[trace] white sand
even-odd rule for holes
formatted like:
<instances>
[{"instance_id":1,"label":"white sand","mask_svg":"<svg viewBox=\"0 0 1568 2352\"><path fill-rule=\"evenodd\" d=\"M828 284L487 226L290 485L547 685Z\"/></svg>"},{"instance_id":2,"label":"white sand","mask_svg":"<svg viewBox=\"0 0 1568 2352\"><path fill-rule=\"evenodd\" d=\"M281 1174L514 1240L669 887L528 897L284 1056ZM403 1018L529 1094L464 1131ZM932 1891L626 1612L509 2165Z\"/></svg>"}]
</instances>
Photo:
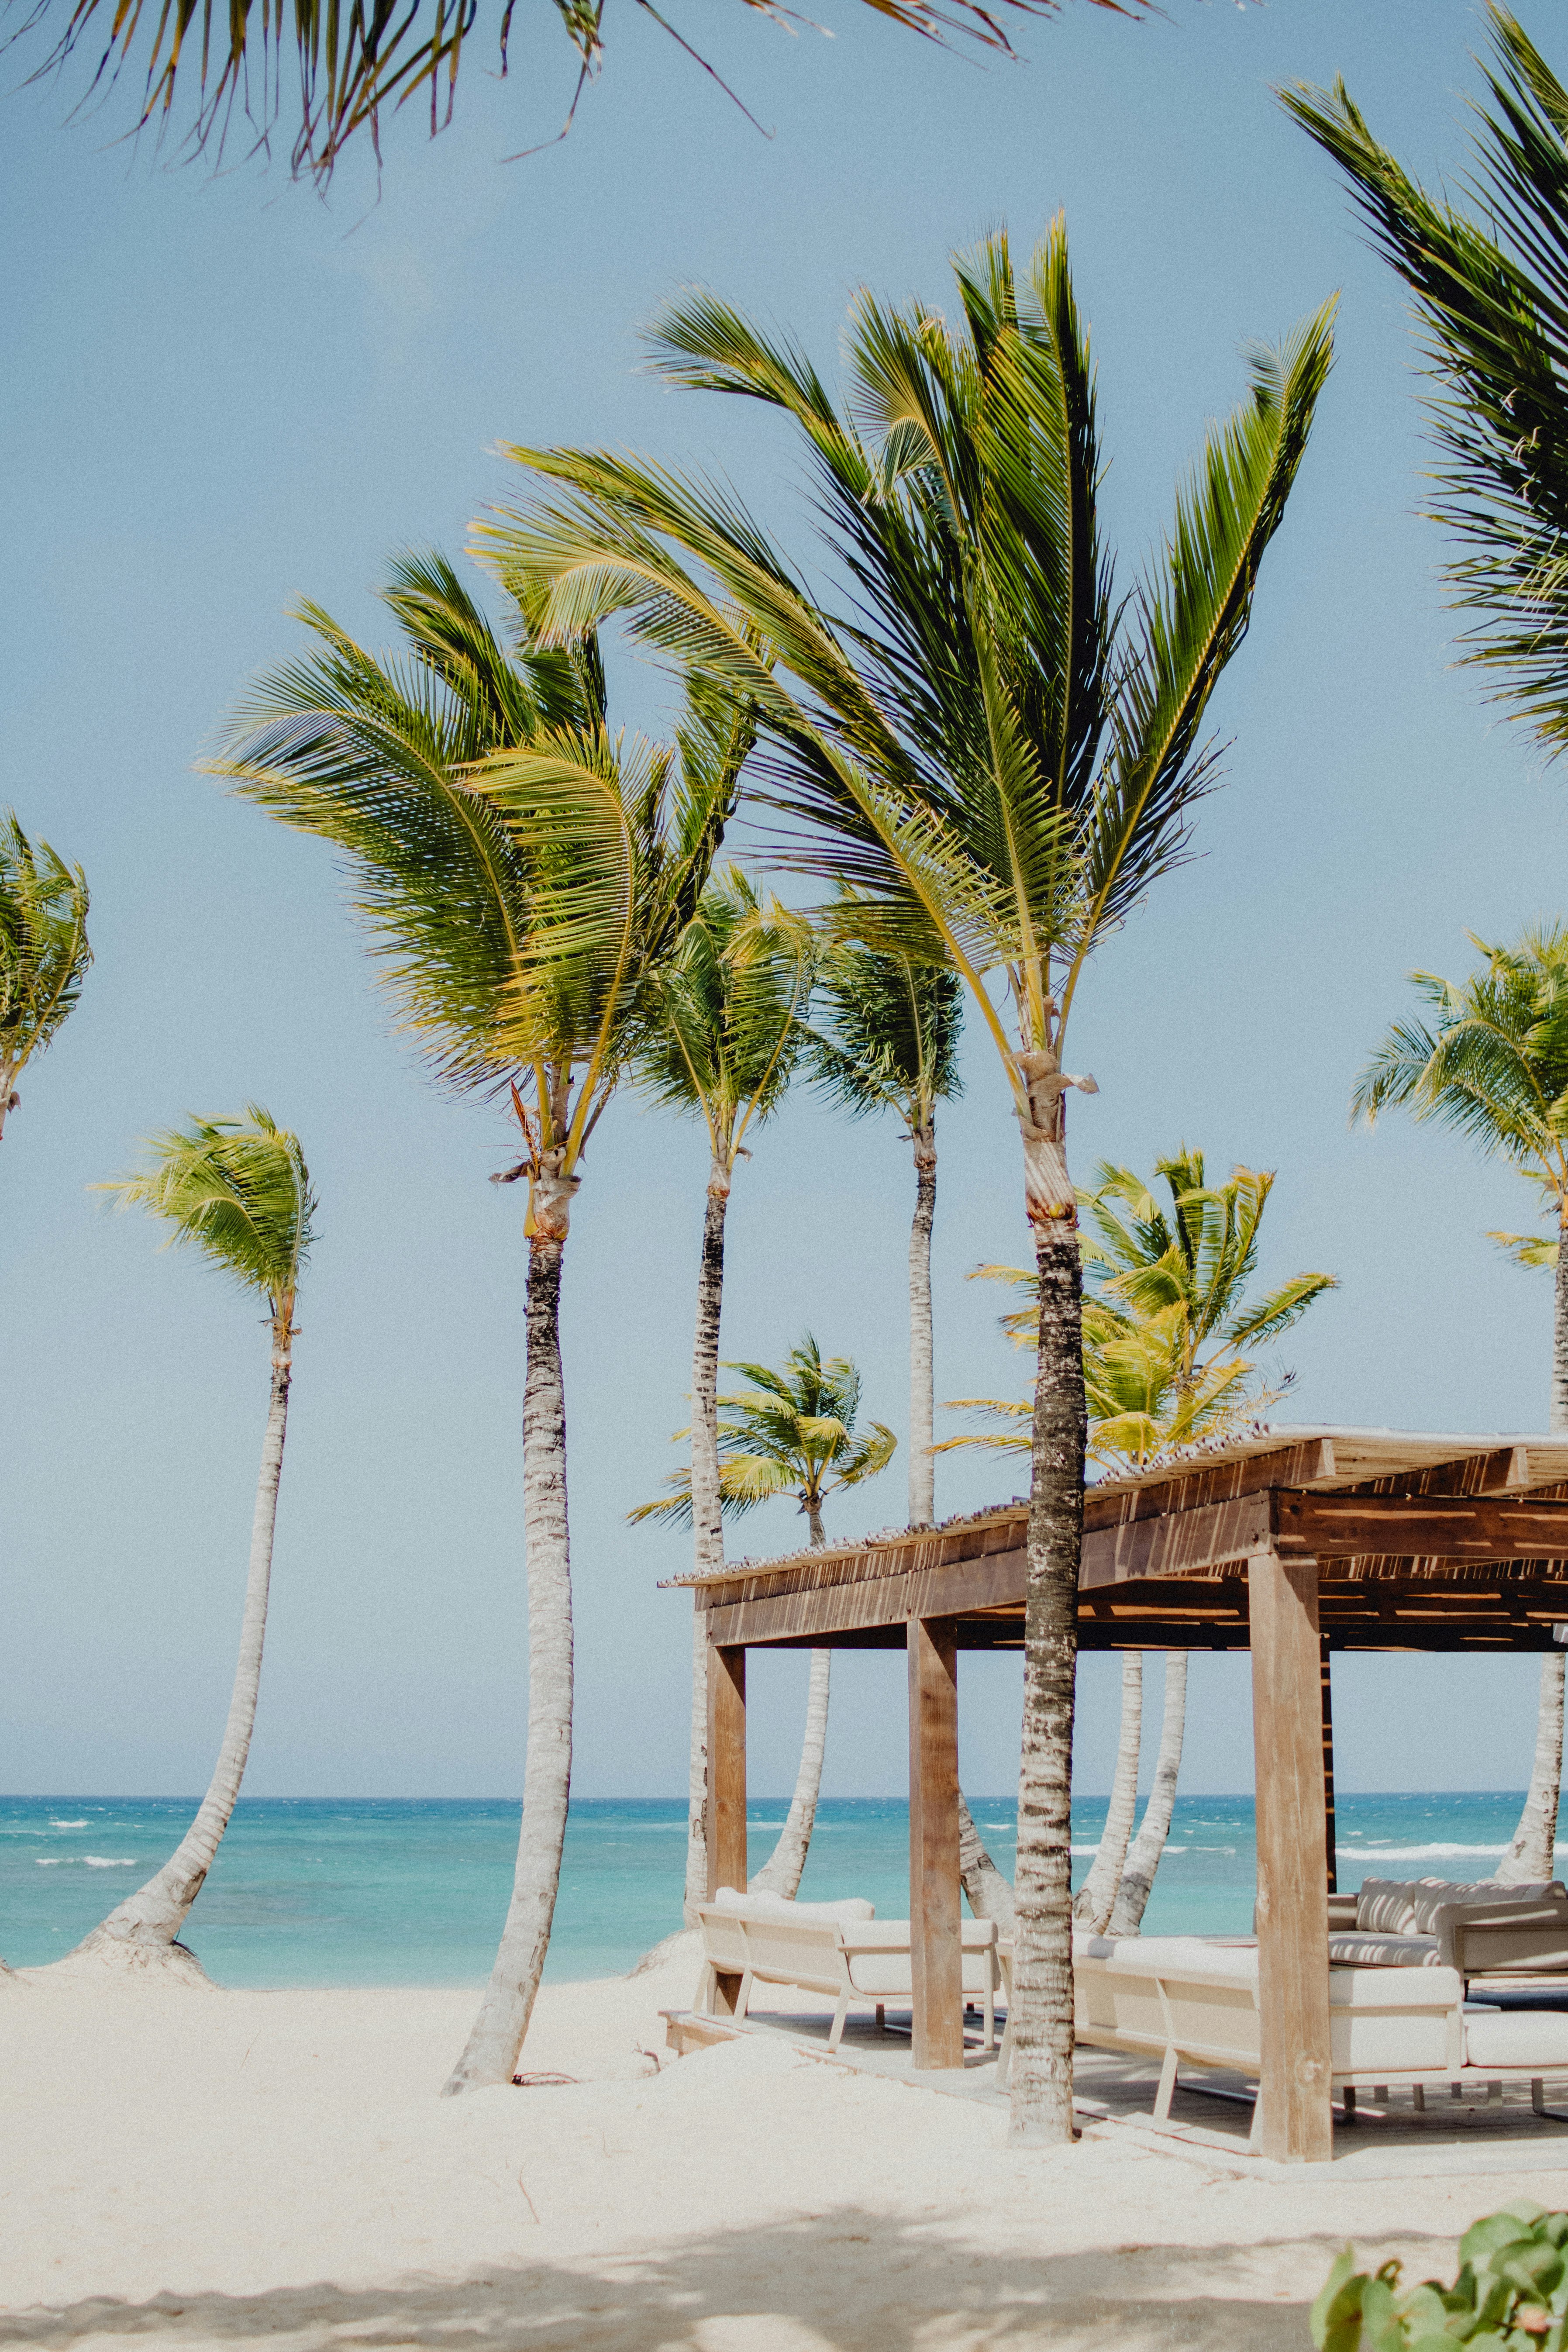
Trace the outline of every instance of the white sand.
<instances>
[{"instance_id":1,"label":"white sand","mask_svg":"<svg viewBox=\"0 0 1568 2352\"><path fill-rule=\"evenodd\" d=\"M1254 2352L1308 2347L1303 2309L1346 2236L1374 2260L1398 2251L1426 2273L1452 2265L1452 2241L1474 2216L1521 2194L1568 2203L1568 2174L1369 2183L1309 2175L1265 2183L1093 2134L1072 2151L1016 2152L990 2109L824 2066L758 2040L673 2061L657 2011L689 1999L695 1970L686 1953L646 1978L546 1989L521 2063L584 2077L578 2085L437 2097L476 2006L468 1991L221 1992L45 1971L0 1981L0 2344L243 2347L432 2346L452 2352L960 2352L960 2347L1211 2347Z\"/></svg>"}]
</instances>

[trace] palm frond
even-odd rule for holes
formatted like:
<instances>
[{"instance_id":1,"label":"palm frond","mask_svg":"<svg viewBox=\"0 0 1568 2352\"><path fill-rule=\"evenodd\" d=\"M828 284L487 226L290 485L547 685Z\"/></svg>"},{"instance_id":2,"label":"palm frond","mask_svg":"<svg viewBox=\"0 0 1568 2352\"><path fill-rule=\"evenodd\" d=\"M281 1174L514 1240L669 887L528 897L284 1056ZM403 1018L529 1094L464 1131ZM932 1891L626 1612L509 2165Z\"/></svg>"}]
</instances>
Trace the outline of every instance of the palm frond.
<instances>
[{"instance_id":1,"label":"palm frond","mask_svg":"<svg viewBox=\"0 0 1568 2352\"><path fill-rule=\"evenodd\" d=\"M82 868L68 866L46 842L31 843L12 810L0 822L0 1072L5 1078L5 1093L32 1056L47 1048L77 1005L92 957L87 932L89 897Z\"/></svg>"},{"instance_id":2,"label":"palm frond","mask_svg":"<svg viewBox=\"0 0 1568 2352\"><path fill-rule=\"evenodd\" d=\"M143 1207L169 1225L168 1245L193 1244L244 1289L263 1296L278 1309L294 1297L310 1245L317 1203L298 1137L279 1127L263 1108L251 1103L243 1118L190 1119L184 1128L166 1129L148 1139L142 1168L93 1187L112 1196L119 1208Z\"/></svg>"}]
</instances>

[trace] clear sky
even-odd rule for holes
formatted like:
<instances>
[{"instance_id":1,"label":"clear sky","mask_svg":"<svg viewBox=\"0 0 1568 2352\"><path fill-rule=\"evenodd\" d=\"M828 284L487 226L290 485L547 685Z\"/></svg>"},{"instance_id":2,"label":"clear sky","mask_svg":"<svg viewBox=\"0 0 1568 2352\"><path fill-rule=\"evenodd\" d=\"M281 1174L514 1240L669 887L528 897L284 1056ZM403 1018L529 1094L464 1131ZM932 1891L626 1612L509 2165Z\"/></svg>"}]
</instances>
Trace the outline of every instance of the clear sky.
<instances>
[{"instance_id":1,"label":"clear sky","mask_svg":"<svg viewBox=\"0 0 1568 2352\"><path fill-rule=\"evenodd\" d=\"M1073 1113L1079 1173L1176 1145L1278 1170L1264 1273L1325 1267L1343 1284L1287 1344L1292 1418L1479 1431L1540 1428L1548 1397L1548 1281L1501 1264L1483 1231L1531 1221L1532 1195L1435 1132L1346 1130L1349 1087L1415 967L1463 969L1468 943L1563 913L1563 788L1453 669L1436 529L1415 519L1422 444L1401 291L1360 242L1332 170L1274 108L1270 83L1343 75L1376 129L1426 175L1458 168L1478 13L1456 0L1272 0L1265 10L1181 0L1141 27L1086 6L1016 30L1027 63L986 66L939 52L836 0L829 39L722 6L681 15L772 135L763 138L639 11L611 10L609 62L564 145L505 161L557 127L571 85L552 9L530 0L504 85L471 50L455 127L429 144L411 120L392 131L379 203L363 157L322 202L276 166L175 169L104 139L124 113L67 128L60 89L13 90L3 110L5 533L0 799L89 872L97 962L81 1011L28 1080L0 1150L5 1622L0 1645L0 1785L21 1791L176 1793L205 1785L227 1700L266 1384L266 1335L247 1304L87 1192L154 1125L258 1099L301 1134L321 1193L321 1240L304 1298L252 1793L504 1794L521 1788L525 1685L521 1469L522 1197L485 1181L510 1148L498 1118L437 1097L392 1036L324 851L228 800L190 763L247 676L300 642L287 606L306 593L378 642L374 586L395 546L435 541L458 554L475 512L511 489L498 442L609 441L726 468L794 545L805 536L788 444L741 404L661 391L638 371L637 325L675 286L702 280L798 331L826 369L852 289L946 301L945 253L998 221L1026 245L1062 206L1100 366L1109 520L1128 572L1167 517L1173 479L1246 383L1241 352L1342 288L1339 363L1245 644L1215 701L1230 783L1201 819L1201 860L1160 887L1092 973L1070 1057L1102 1090ZM683 1567L687 1542L623 1524L668 1467L684 1409L705 1156L692 1130L626 1104L604 1122L574 1220L564 1307L579 1645L576 1787L584 1794L675 1793L684 1786L689 1614L654 1582ZM863 1365L868 1411L903 1426L908 1154L892 1126L848 1128L797 1099L760 1139L731 1212L725 1353L774 1357L805 1328ZM1533 1661L1350 1661L1335 1671L1342 1784L1373 1789L1523 1786L1533 1726ZM1022 1390L1025 1375L970 1267L1026 1252L1017 1150L989 1047L974 1040L967 1098L943 1114L936 1256L939 1397ZM877 1654L840 1661L826 1784L833 1794L897 1793L904 1780L902 1672ZM1185 1786L1250 1785L1246 1661L1197 1660ZM1018 1665L976 1659L963 1673L965 1780L989 1792L1016 1780ZM753 1787L787 1788L798 1747L801 1664L774 1659L754 1670ZM1080 1675L1079 1783L1104 1788L1115 1738L1114 1662L1091 1660ZM970 1508L1022 1483L975 1456L942 1458L938 1507ZM902 1461L832 1516L844 1532L902 1516ZM648 669L616 665L622 713L657 724L666 690ZM782 1506L736 1534L753 1551L790 1546L798 1526ZM1555 56L1557 19L1522 8Z\"/></svg>"}]
</instances>

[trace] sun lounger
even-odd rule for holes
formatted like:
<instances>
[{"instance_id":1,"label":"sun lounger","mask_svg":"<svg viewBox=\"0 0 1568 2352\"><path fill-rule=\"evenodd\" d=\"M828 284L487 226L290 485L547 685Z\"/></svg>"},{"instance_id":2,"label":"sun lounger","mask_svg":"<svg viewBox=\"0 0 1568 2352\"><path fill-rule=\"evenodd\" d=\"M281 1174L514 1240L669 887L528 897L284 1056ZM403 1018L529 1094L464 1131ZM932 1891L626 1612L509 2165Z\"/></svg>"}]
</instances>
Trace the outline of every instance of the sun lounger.
<instances>
[{"instance_id":1,"label":"sun lounger","mask_svg":"<svg viewBox=\"0 0 1568 2352\"><path fill-rule=\"evenodd\" d=\"M756 1984L784 1986L831 1997L837 2003L826 2046L837 2050L852 2000L875 2005L880 2024L885 2003L912 2000L912 1962L910 1922L874 1920L869 1904L806 1906L721 1891L712 1903L697 1910L703 1935L704 1968L695 2006L700 2013L717 2013L720 1979L740 1979L730 2013L743 2019ZM981 2004L986 2051L994 2047L994 2001L999 1984L995 1924L990 1921L964 1920L962 1928L963 1991Z\"/></svg>"},{"instance_id":2,"label":"sun lounger","mask_svg":"<svg viewBox=\"0 0 1568 2352\"><path fill-rule=\"evenodd\" d=\"M1407 2085L1418 2092L1432 2086L1529 2080L1536 2111L1542 2110L1544 2076L1568 2073L1568 2016L1554 2011L1507 2011L1466 2002L1461 1974L1452 1967L1425 1963L1415 1967L1329 1968L1331 2083L1340 2093ZM1257 2079L1259 2068L1257 1946L1185 1937L1075 1938L1075 2037L1081 2044L1159 2057L1162 2068L1152 2110L1155 2120L1167 2120L1179 2065L1226 2070ZM997 1956L1009 2006L997 2078L1005 2082L1012 2050L1011 1946L1003 1945Z\"/></svg>"},{"instance_id":3,"label":"sun lounger","mask_svg":"<svg viewBox=\"0 0 1568 2352\"><path fill-rule=\"evenodd\" d=\"M1561 1882L1510 1885L1495 1882L1393 1881L1367 1880L1356 1895L1330 1897L1329 1957L1333 1963L1363 1968L1426 1966L1457 1969L1472 1990L1568 1975L1568 1891Z\"/></svg>"}]
</instances>

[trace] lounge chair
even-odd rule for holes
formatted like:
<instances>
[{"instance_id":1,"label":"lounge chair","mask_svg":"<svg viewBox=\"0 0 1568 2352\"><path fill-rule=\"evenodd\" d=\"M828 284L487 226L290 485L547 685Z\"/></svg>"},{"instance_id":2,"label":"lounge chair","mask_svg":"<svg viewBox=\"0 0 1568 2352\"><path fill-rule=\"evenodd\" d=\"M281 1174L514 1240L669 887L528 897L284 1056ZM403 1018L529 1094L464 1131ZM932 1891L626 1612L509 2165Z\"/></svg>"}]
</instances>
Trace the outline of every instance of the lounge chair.
<instances>
[{"instance_id":1,"label":"lounge chair","mask_svg":"<svg viewBox=\"0 0 1568 2352\"><path fill-rule=\"evenodd\" d=\"M1507 2011L1465 2002L1463 1979L1456 1969L1425 1961L1417 1965L1329 1968L1331 2084L1353 2111L1355 2090L1409 2085L1422 2100L1426 2087L1529 2080L1534 2109L1542 2112L1544 2076L1568 2073L1568 2016L1551 2011ZM1161 2058L1161 2071L1152 2116L1167 2120L1179 2064L1231 2071L1257 2079L1259 2070L1257 1946L1184 1937L1084 1938L1075 1937L1075 2037L1079 2043ZM997 2075L1005 2082L1012 2050L1011 1947L1003 1946L998 1956L1009 2011Z\"/></svg>"},{"instance_id":2,"label":"lounge chair","mask_svg":"<svg viewBox=\"0 0 1568 2352\"><path fill-rule=\"evenodd\" d=\"M1568 1889L1560 1882L1505 1885L1497 1882L1387 1881L1373 1879L1352 1895L1330 1895L1330 1961L1357 1968L1429 1966L1457 1969L1472 1990L1568 1976Z\"/></svg>"},{"instance_id":3,"label":"lounge chair","mask_svg":"<svg viewBox=\"0 0 1568 2352\"><path fill-rule=\"evenodd\" d=\"M805 1905L721 1889L711 1904L697 1907L703 1936L703 1971L695 2005L699 2013L717 2013L719 1978L740 1979L731 2015L744 2018L756 1984L786 1986L834 1998L837 2004L826 2047L837 2051L852 2000L874 2005L880 2026L887 2001L912 2000L912 1956L909 1921L875 1921L869 1903ZM995 2047L994 2004L999 1983L994 1922L967 1919L962 1923L962 1976L963 1993L982 2004L986 2051Z\"/></svg>"}]
</instances>

